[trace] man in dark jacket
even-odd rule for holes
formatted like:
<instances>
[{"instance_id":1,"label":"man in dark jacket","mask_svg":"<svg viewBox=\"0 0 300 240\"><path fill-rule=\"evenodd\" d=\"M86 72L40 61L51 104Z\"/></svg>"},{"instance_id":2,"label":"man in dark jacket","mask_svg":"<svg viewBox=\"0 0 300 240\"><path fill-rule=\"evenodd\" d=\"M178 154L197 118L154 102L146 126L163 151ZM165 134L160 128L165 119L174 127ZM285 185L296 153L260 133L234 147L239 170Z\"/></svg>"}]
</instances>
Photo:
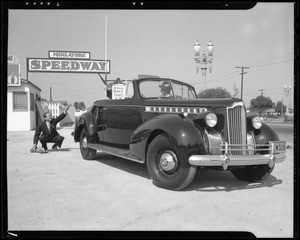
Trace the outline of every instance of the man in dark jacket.
<instances>
[{"instance_id":1,"label":"man in dark jacket","mask_svg":"<svg viewBox=\"0 0 300 240\"><path fill-rule=\"evenodd\" d=\"M60 135L59 134L56 129L56 127L57 123L61 121L67 114L67 112L69 108L69 106L67 106L62 114L61 114L56 118L52 118L52 114L48 112L44 113L44 121L37 126L33 140L33 145L32 149L36 149L38 141L39 139L42 145L42 146L45 150L45 152L49 152L47 150L47 143L51 142L55 144L52 147L52 149L57 149L58 147L61 148L62 143L64 139L64 137Z\"/></svg>"}]
</instances>

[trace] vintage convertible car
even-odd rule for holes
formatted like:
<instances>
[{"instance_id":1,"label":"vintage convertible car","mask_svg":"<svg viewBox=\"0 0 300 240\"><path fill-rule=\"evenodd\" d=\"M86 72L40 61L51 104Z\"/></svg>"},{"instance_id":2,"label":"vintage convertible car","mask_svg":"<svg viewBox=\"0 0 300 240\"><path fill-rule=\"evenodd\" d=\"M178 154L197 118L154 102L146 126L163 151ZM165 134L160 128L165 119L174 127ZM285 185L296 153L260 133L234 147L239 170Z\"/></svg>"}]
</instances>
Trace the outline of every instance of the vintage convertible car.
<instances>
[{"instance_id":1,"label":"vintage convertible car","mask_svg":"<svg viewBox=\"0 0 300 240\"><path fill-rule=\"evenodd\" d=\"M146 78L123 82L119 81L108 88L107 95L110 99L96 101L91 110L81 115L75 126L73 134L75 142L79 142L81 154L84 159L95 159L97 150L146 165L150 177L158 187L174 190L179 190L188 186L194 178L197 168L212 168L218 170L229 170L239 180L251 182L262 180L269 176L273 169L275 164L284 161L285 157L286 143L280 140L276 132L270 127L262 122L258 116L247 117L243 101L237 98L217 99L198 99L194 87L180 81L163 78Z\"/></svg>"}]
</instances>

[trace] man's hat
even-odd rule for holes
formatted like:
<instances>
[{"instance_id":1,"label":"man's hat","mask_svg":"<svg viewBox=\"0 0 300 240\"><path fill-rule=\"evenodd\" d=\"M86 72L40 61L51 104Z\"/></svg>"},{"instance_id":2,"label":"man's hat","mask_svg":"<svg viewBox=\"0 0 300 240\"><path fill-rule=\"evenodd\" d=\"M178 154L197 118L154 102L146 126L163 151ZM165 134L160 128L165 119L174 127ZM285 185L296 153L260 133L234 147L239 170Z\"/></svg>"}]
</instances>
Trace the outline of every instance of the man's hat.
<instances>
[{"instance_id":1,"label":"man's hat","mask_svg":"<svg viewBox=\"0 0 300 240\"><path fill-rule=\"evenodd\" d=\"M172 89L171 85L168 81L164 81L161 85L158 86L163 90L170 91Z\"/></svg>"}]
</instances>

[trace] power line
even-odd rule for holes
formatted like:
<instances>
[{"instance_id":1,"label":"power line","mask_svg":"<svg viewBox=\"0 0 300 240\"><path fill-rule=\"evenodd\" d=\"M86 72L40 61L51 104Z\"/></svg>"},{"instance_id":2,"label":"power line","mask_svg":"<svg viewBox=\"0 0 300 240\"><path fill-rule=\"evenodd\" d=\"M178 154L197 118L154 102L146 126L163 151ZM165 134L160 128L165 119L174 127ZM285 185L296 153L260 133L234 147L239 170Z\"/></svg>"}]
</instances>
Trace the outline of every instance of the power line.
<instances>
[{"instance_id":1,"label":"power line","mask_svg":"<svg viewBox=\"0 0 300 240\"><path fill-rule=\"evenodd\" d=\"M274 62L270 62L256 65L250 65L251 68L255 68L260 67L271 65L281 63L293 61L295 59L286 59L288 60L283 60ZM222 74L220 77L216 77L216 78L210 80L210 83L215 82L221 81L223 80L225 76L229 76L237 72L231 72L233 73L229 73L222 76ZM202 83L193 83L195 84L190 84L193 85L197 85ZM217 79L220 79L221 77L222 79L220 80ZM242 67L238 67L236 68L240 68ZM213 81L216 80L217 80L219 81ZM243 68L246 69L246 67Z\"/></svg>"},{"instance_id":2,"label":"power line","mask_svg":"<svg viewBox=\"0 0 300 240\"><path fill-rule=\"evenodd\" d=\"M233 77L230 77L238 72L236 71L226 74L220 76L212 79L208 82L210 83L214 83L216 82L223 81L225 79L229 79ZM198 82L197 83L193 83L190 85L192 85L195 86L193 85L203 84Z\"/></svg>"},{"instance_id":3,"label":"power line","mask_svg":"<svg viewBox=\"0 0 300 240\"><path fill-rule=\"evenodd\" d=\"M251 68L260 67L270 65L281 63L286 62L292 61L294 59L287 59L289 60L284 60L280 61L267 63L258 65L251 66Z\"/></svg>"},{"instance_id":4,"label":"power line","mask_svg":"<svg viewBox=\"0 0 300 240\"><path fill-rule=\"evenodd\" d=\"M250 55L256 59L255 62L248 62L247 65L249 65L251 68L254 64L258 65L268 63L270 63L284 61L288 60L293 59L294 55L295 54L291 51L283 54L269 57L265 58L261 58L261 56L256 55L251 52L252 53L245 53L246 55Z\"/></svg>"}]
</instances>

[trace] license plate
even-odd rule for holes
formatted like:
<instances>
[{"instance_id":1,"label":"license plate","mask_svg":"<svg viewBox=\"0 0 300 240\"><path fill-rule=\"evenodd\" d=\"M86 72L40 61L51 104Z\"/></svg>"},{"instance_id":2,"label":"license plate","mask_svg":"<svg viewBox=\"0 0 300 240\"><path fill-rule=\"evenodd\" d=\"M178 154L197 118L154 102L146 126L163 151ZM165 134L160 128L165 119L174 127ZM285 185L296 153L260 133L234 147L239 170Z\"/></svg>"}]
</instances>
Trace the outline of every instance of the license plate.
<instances>
[{"instance_id":1,"label":"license plate","mask_svg":"<svg viewBox=\"0 0 300 240\"><path fill-rule=\"evenodd\" d=\"M286 152L286 142L282 141L269 141L271 142L269 143L274 145L274 153L279 153Z\"/></svg>"}]
</instances>

